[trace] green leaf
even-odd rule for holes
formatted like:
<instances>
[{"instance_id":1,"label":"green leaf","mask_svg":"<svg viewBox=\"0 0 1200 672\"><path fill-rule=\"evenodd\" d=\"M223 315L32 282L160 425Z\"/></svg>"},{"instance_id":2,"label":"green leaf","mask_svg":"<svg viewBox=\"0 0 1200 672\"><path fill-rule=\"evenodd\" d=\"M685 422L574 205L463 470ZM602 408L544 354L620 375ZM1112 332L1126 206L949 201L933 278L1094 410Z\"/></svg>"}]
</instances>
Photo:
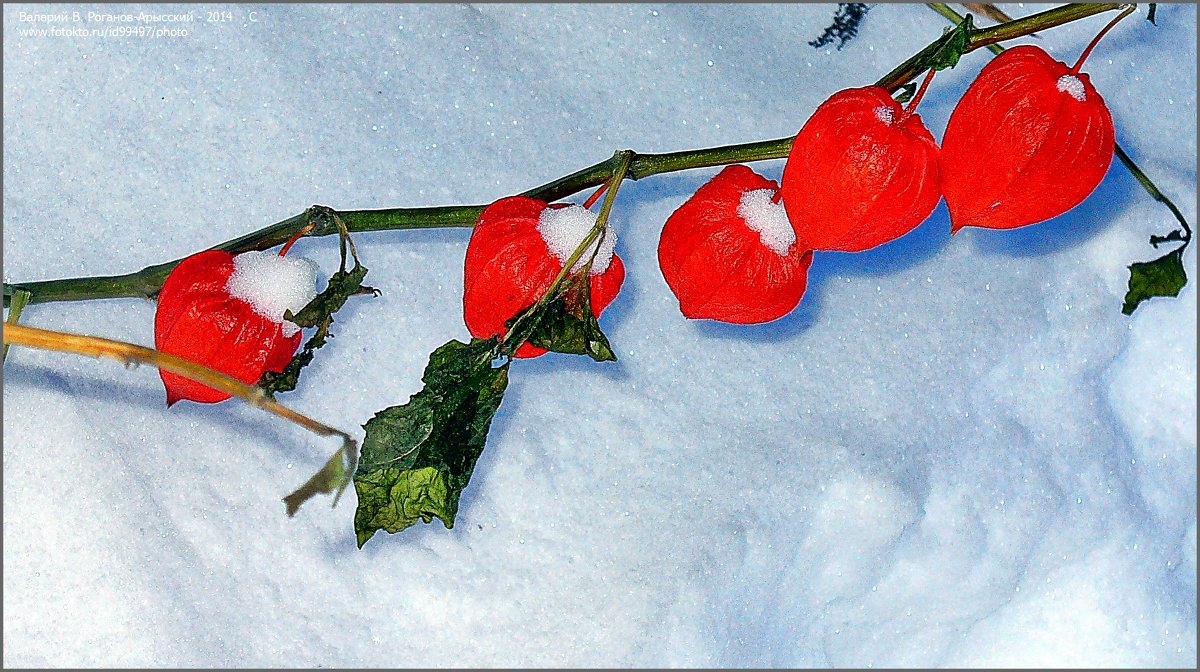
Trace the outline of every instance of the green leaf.
<instances>
[{"instance_id":1,"label":"green leaf","mask_svg":"<svg viewBox=\"0 0 1200 672\"><path fill-rule=\"evenodd\" d=\"M961 22L953 29L948 29L941 40L938 48L928 58L924 59L917 71L918 72L931 68L935 70L940 70L956 66L961 56L965 54L969 46L971 33L974 28L972 24L972 15L967 14Z\"/></svg>"},{"instance_id":2,"label":"green leaf","mask_svg":"<svg viewBox=\"0 0 1200 672\"><path fill-rule=\"evenodd\" d=\"M323 346L330 336L329 329L333 322L333 315L341 309L350 296L369 293L378 296L378 290L363 286L362 282L368 270L356 261L354 266L349 272L342 268L331 276L326 288L295 315L285 311L284 317L301 327L317 327L316 331L281 372L266 371L257 383L270 397L279 392L293 391L296 387L301 370L311 362L315 351Z\"/></svg>"},{"instance_id":3,"label":"green leaf","mask_svg":"<svg viewBox=\"0 0 1200 672\"><path fill-rule=\"evenodd\" d=\"M893 96L897 103L903 105L909 101L915 93L918 85L914 82L910 82L910 83L903 85L895 92Z\"/></svg>"},{"instance_id":4,"label":"green leaf","mask_svg":"<svg viewBox=\"0 0 1200 672\"><path fill-rule=\"evenodd\" d=\"M452 340L433 352L423 375L424 388L412 396L406 404L383 409L364 425L366 432L354 480L358 503L354 524L360 549L380 528L394 534L420 521L427 523L438 517L448 529L453 527L461 492L467 487L475 465L484 448L490 423L502 400L508 380L508 363L494 368L491 361L498 342L494 339L474 339L468 344Z\"/></svg>"},{"instance_id":5,"label":"green leaf","mask_svg":"<svg viewBox=\"0 0 1200 672\"><path fill-rule=\"evenodd\" d=\"M585 354L597 361L617 361L607 338L601 330L590 305L590 287L587 273L580 273L570 279L566 290L558 297L548 302L541 308L535 304L523 312L538 310L538 314L529 315L531 330L526 342L550 351L567 354ZM510 328L522 317L521 313L505 325Z\"/></svg>"},{"instance_id":6,"label":"green leaf","mask_svg":"<svg viewBox=\"0 0 1200 672\"><path fill-rule=\"evenodd\" d=\"M1130 316L1142 302L1153 297L1175 297L1188 281L1182 261L1183 246L1159 258L1149 262L1138 262L1129 266L1130 276L1122 312Z\"/></svg>"},{"instance_id":7,"label":"green leaf","mask_svg":"<svg viewBox=\"0 0 1200 672\"><path fill-rule=\"evenodd\" d=\"M348 438L339 450L334 453L322 468L311 477L298 489L284 498L288 516L292 517L303 503L319 494L334 493L332 507L336 505L351 479L351 473L354 469L355 451L356 447Z\"/></svg>"}]
</instances>

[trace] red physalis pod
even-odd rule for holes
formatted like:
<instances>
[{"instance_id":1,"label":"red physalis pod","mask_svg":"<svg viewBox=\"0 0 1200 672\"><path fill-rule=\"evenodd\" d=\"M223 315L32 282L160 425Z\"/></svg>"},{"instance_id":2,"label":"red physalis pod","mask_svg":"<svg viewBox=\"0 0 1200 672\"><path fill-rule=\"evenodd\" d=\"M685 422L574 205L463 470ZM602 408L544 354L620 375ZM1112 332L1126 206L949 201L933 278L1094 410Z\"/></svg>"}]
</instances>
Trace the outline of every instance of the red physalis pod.
<instances>
[{"instance_id":1,"label":"red physalis pod","mask_svg":"<svg viewBox=\"0 0 1200 672\"><path fill-rule=\"evenodd\" d=\"M732 165L725 168L701 188L669 217L661 233L658 249L660 269L669 287L678 300L684 317L695 319L712 319L730 323L747 324L766 322L784 316L796 307L804 294L812 253L800 245L781 203L776 202L777 185L743 165Z\"/></svg>"},{"instance_id":2,"label":"red physalis pod","mask_svg":"<svg viewBox=\"0 0 1200 672\"><path fill-rule=\"evenodd\" d=\"M546 292L569 258L596 222L595 214L578 205L554 204L522 196L503 198L490 205L482 212L472 233L465 259L463 307L466 326L474 338L486 338L505 333L505 322L537 301ZM589 276L591 310L597 317L617 296L625 276L623 262L613 253L616 236L610 223L601 240L594 242L581 256L572 270L580 270L595 253ZM525 343L514 352L515 357L534 357L546 353L544 349Z\"/></svg>"},{"instance_id":3,"label":"red physalis pod","mask_svg":"<svg viewBox=\"0 0 1200 672\"><path fill-rule=\"evenodd\" d=\"M1105 104L1086 75L1059 62L1038 47L1023 45L1002 52L983 69L953 110L944 135L940 162L942 186L951 218L952 232L966 226L1013 228L1059 216L1084 200L1101 182L1111 162L1115 143L1113 121Z\"/></svg>"},{"instance_id":4,"label":"red physalis pod","mask_svg":"<svg viewBox=\"0 0 1200 672\"><path fill-rule=\"evenodd\" d=\"M287 309L297 312L315 296L316 267L311 261L286 257L266 252L247 252L236 256L224 251L210 250L185 258L168 276L159 294L155 320L155 346L161 351L182 357L229 375L248 384L255 384L266 371L279 372L287 365L300 344L301 334L298 326L282 318ZM169 406L182 399L208 403L223 401L231 395L173 373L160 370Z\"/></svg>"},{"instance_id":5,"label":"red physalis pod","mask_svg":"<svg viewBox=\"0 0 1200 672\"><path fill-rule=\"evenodd\" d=\"M883 87L872 86L839 91L820 105L795 138L782 177L781 193L788 215L803 246L812 250L862 251L896 239L915 228L931 214L940 199L937 171L937 145L918 115L902 108Z\"/></svg>"}]
</instances>

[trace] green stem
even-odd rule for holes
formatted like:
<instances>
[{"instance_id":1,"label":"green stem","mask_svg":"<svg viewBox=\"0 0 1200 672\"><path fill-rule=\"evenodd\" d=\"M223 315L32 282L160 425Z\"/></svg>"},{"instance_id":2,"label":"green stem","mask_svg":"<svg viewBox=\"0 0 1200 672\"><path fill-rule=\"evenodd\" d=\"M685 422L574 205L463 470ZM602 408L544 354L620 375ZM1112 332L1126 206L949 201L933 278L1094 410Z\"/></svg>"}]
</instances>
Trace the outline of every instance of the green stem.
<instances>
[{"instance_id":1,"label":"green stem","mask_svg":"<svg viewBox=\"0 0 1200 672\"><path fill-rule=\"evenodd\" d=\"M1158 189L1151 179L1147 176L1118 143L1114 143L1115 155L1149 195L1155 200L1165 205L1182 227L1184 247L1191 242L1192 235L1192 229L1176 205ZM944 3L928 3L929 7L954 23L960 23L964 17ZM1107 6L1112 9L1126 8L1118 20L1128 14L1135 6L1122 4ZM987 46L996 54L1004 52L1005 48L997 44L991 44ZM1039 15L1033 15L1017 21L1010 21L1000 25L1008 26L1033 18Z\"/></svg>"},{"instance_id":2,"label":"green stem","mask_svg":"<svg viewBox=\"0 0 1200 672\"><path fill-rule=\"evenodd\" d=\"M971 29L964 54L999 42L1017 38L1109 11L1120 9L1127 5L1117 3L1086 3L1065 5L986 28ZM947 34L932 43L879 80L878 85L893 91L923 72L925 62L939 50L951 35ZM933 8L956 23L964 19L944 4L939 6L943 9Z\"/></svg>"},{"instance_id":3,"label":"green stem","mask_svg":"<svg viewBox=\"0 0 1200 672\"><path fill-rule=\"evenodd\" d=\"M116 298L138 298L153 299L174 267L184 259L179 259L147 267L137 272L112 276L95 276L23 283L4 283L4 304L9 304L14 291L23 290L32 293L31 303ZM473 226L484 206L443 207L345 211L336 212L346 223L348 229L353 232ZM285 243L310 222L311 209L280 222L210 248L235 253L268 249ZM331 224L312 231L312 237L338 234L337 228Z\"/></svg>"},{"instance_id":4,"label":"green stem","mask_svg":"<svg viewBox=\"0 0 1200 672\"><path fill-rule=\"evenodd\" d=\"M951 8L947 4L941 3L926 3L928 7L932 9L955 24L960 23L964 17ZM995 54L1002 53L1005 49L997 44L991 44L986 47Z\"/></svg>"},{"instance_id":5,"label":"green stem","mask_svg":"<svg viewBox=\"0 0 1200 672\"><path fill-rule=\"evenodd\" d=\"M1192 230L1183 215L1174 203L1158 189L1145 173L1141 170L1118 144L1114 147L1116 155L1133 176L1150 196L1167 207L1182 227L1184 233L1183 238L1185 247L1192 240Z\"/></svg>"},{"instance_id":6,"label":"green stem","mask_svg":"<svg viewBox=\"0 0 1200 672\"><path fill-rule=\"evenodd\" d=\"M144 268L136 273L9 284L4 283L4 303L8 305L14 290L21 289L31 292L31 303L129 297L154 298L171 270L179 263L180 259ZM787 158L794 136L777 139L693 150L657 154L632 154L625 175L633 180L660 174L705 167ZM336 211L351 232L473 226L485 205L345 211ZM966 52L1001 41L1016 38L1122 7L1117 3L1093 4L1065 5L996 26L971 31ZM561 199L610 181L628 157L619 151L611 158L525 192L524 195L549 202ZM282 244L310 221L311 210L214 247L236 253L251 250L262 250ZM893 92L926 70L921 64L943 46L948 36L943 35L877 81L876 85ZM310 236L335 235L338 229L331 226L319 226Z\"/></svg>"}]
</instances>

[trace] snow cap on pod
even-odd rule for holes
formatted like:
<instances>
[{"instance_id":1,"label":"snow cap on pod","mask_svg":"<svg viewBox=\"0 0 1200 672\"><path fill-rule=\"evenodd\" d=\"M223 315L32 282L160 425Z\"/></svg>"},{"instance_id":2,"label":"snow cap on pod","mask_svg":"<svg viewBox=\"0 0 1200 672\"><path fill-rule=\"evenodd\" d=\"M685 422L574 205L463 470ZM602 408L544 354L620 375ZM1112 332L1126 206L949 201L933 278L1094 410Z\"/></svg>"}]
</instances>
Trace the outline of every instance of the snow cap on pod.
<instances>
[{"instance_id":1,"label":"snow cap on pod","mask_svg":"<svg viewBox=\"0 0 1200 672\"><path fill-rule=\"evenodd\" d=\"M572 205L562 208L548 207L541 213L537 227L550 252L564 265L595 224L597 219L596 214L578 205ZM590 270L590 275L599 275L607 270L611 262L617 240L616 234L610 221L599 240L599 250L596 252L598 241L593 241L570 270L575 272L581 269L595 251L595 259Z\"/></svg>"},{"instance_id":2,"label":"snow cap on pod","mask_svg":"<svg viewBox=\"0 0 1200 672\"><path fill-rule=\"evenodd\" d=\"M299 331L299 327L292 322L284 320L284 311L291 310L293 314L297 313L316 296L317 265L310 260L300 257L284 257L271 252L251 251L234 256L235 271L230 277L226 287L231 296L245 301L252 306L255 312L275 322L282 323L282 333L289 337Z\"/></svg>"},{"instance_id":3,"label":"snow cap on pod","mask_svg":"<svg viewBox=\"0 0 1200 672\"><path fill-rule=\"evenodd\" d=\"M738 213L750 229L758 233L763 244L774 252L782 256L787 254L796 240L795 232L787 217L785 207L781 201L775 202L775 189L759 189L745 192L741 198L738 209Z\"/></svg>"},{"instance_id":4,"label":"snow cap on pod","mask_svg":"<svg viewBox=\"0 0 1200 672\"><path fill-rule=\"evenodd\" d=\"M1076 100L1082 102L1086 100L1086 91L1083 82L1076 76L1068 73L1059 77L1056 83L1056 87L1058 91L1067 93Z\"/></svg>"}]
</instances>

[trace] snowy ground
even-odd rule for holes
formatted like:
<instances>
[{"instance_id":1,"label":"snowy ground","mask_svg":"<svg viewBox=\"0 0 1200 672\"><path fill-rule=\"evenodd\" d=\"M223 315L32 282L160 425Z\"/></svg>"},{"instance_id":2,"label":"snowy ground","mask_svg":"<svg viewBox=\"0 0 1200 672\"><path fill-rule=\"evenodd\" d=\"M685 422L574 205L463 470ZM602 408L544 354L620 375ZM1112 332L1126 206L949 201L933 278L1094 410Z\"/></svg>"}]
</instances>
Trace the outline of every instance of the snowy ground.
<instances>
[{"instance_id":1,"label":"snowy ground","mask_svg":"<svg viewBox=\"0 0 1200 672\"><path fill-rule=\"evenodd\" d=\"M608 366L556 355L519 363L453 530L423 525L354 548L352 491L336 510L319 499L288 520L279 501L336 447L242 404L165 406L155 370L14 348L4 368L4 666L1195 666L1196 662L1196 285L1122 316L1127 264L1153 256L1145 240L1173 222L1116 162L1098 191L1068 216L1017 232L966 230L950 238L944 206L907 238L863 254L818 254L802 306L780 322L748 329L684 321L656 265L657 234L667 216L716 169L659 176L622 187L614 216L630 278L602 321L620 361ZM945 20L921 6L877 5L845 50L810 48L834 9L817 5L170 6L196 14L185 38L23 37L20 12L147 10L141 6L5 6L4 11L4 280L121 273L185 255L323 203L341 209L491 202L605 158L618 148L665 151L787 136L836 89L868 84L942 32ZM466 333L459 308L467 230L360 234L357 245L381 298L351 301L300 391L280 397L286 404L350 430L416 391L429 351ZM1112 109L1119 141L1196 223L1196 7L1159 4L1157 27L1133 16L1106 37L1085 68ZM154 304L136 299L32 305L26 323L151 344ZM990 56L981 50L937 77L919 112L939 139L954 102ZM1107 19L1095 18L1043 33L1037 44L1071 63ZM296 245L327 274L336 268L337 242L321 238ZM781 160L754 166L778 179ZM232 21L206 23L207 12L228 12ZM1184 262L1195 281L1195 245Z\"/></svg>"}]
</instances>

